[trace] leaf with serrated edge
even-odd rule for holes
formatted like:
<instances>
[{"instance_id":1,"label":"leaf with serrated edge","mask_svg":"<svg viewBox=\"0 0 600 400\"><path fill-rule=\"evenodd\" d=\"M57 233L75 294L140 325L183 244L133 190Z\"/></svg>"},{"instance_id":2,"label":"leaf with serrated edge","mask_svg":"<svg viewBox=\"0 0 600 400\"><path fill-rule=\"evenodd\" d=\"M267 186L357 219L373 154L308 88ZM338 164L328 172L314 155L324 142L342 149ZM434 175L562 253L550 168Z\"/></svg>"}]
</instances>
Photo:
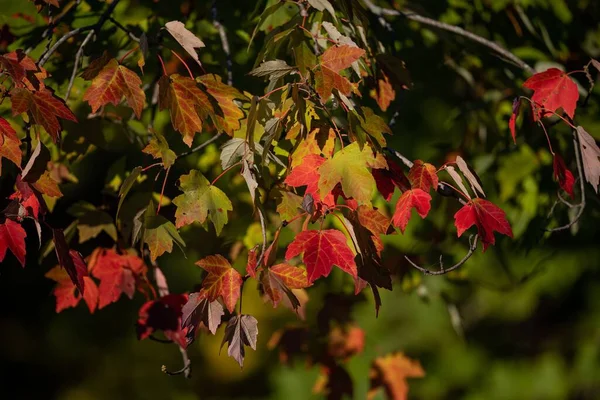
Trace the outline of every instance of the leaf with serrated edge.
<instances>
[{"instance_id":1,"label":"leaf with serrated edge","mask_svg":"<svg viewBox=\"0 0 600 400\"><path fill-rule=\"evenodd\" d=\"M202 282L201 295L206 295L210 301L215 301L218 297L222 298L225 305L230 312L234 311L236 303L240 296L241 291L242 277L230 264L222 255L211 255L199 260L196 264L209 273Z\"/></svg>"},{"instance_id":2,"label":"leaf with serrated edge","mask_svg":"<svg viewBox=\"0 0 600 400\"><path fill-rule=\"evenodd\" d=\"M431 201L431 196L426 192L421 189L417 188L404 192L397 202L392 222L393 225L400 228L403 234L411 217L412 208L416 209L421 218L425 218L429 212L431 207L430 203Z\"/></svg>"},{"instance_id":3,"label":"leaf with serrated edge","mask_svg":"<svg viewBox=\"0 0 600 400\"><path fill-rule=\"evenodd\" d=\"M483 245L483 251L485 251L489 245L495 244L494 231L508 236L512 238L513 236L512 230L507 220L504 211L489 201L483 199L477 198L471 200L458 211L454 216L457 233L459 237L468 229L475 224Z\"/></svg>"},{"instance_id":4,"label":"leaf with serrated edge","mask_svg":"<svg viewBox=\"0 0 600 400\"><path fill-rule=\"evenodd\" d=\"M595 139L580 126L577 126L577 133L579 145L582 156L582 162L586 181L591 184L595 192L598 193L598 187L600 184L600 149L596 143Z\"/></svg>"},{"instance_id":5,"label":"leaf with serrated edge","mask_svg":"<svg viewBox=\"0 0 600 400\"><path fill-rule=\"evenodd\" d=\"M195 49L205 47L205 44L197 37L193 33L187 29L183 23L179 21L170 21L165 24L165 28L196 62L201 65L199 60L198 55Z\"/></svg>"},{"instance_id":6,"label":"leaf with serrated edge","mask_svg":"<svg viewBox=\"0 0 600 400\"><path fill-rule=\"evenodd\" d=\"M258 333L257 320L253 317L249 315L236 315L231 317L227 324L224 337L222 342L221 347L227 342L229 342L228 351L228 355L236 360L242 369L245 355L245 346L249 346L255 351Z\"/></svg>"}]
</instances>

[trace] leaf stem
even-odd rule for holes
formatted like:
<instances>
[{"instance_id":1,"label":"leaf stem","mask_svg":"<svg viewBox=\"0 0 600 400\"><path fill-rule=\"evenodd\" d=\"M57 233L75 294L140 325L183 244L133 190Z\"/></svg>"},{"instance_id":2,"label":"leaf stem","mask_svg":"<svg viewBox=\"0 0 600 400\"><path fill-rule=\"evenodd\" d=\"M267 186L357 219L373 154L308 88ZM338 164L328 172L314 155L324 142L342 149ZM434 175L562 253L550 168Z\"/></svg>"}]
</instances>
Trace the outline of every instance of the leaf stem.
<instances>
[{"instance_id":1,"label":"leaf stem","mask_svg":"<svg viewBox=\"0 0 600 400\"><path fill-rule=\"evenodd\" d=\"M211 186L215 185L215 184L219 179L233 168L241 165L241 161L239 161L232 165L227 168L223 171L211 182Z\"/></svg>"},{"instance_id":2,"label":"leaf stem","mask_svg":"<svg viewBox=\"0 0 600 400\"><path fill-rule=\"evenodd\" d=\"M194 79L194 77L191 71L191 70L187 64L179 54L173 50L170 51L181 61L181 62L185 67L186 68L191 79Z\"/></svg>"},{"instance_id":3,"label":"leaf stem","mask_svg":"<svg viewBox=\"0 0 600 400\"><path fill-rule=\"evenodd\" d=\"M163 75L166 76L168 75L166 69L164 62L160 54L157 54L157 56L159 60L163 71Z\"/></svg>"},{"instance_id":4,"label":"leaf stem","mask_svg":"<svg viewBox=\"0 0 600 400\"><path fill-rule=\"evenodd\" d=\"M164 192L166 184L171 167L167 168L163 183L162 185L160 197L156 212L156 215L158 215L161 207L162 199L163 201Z\"/></svg>"}]
</instances>

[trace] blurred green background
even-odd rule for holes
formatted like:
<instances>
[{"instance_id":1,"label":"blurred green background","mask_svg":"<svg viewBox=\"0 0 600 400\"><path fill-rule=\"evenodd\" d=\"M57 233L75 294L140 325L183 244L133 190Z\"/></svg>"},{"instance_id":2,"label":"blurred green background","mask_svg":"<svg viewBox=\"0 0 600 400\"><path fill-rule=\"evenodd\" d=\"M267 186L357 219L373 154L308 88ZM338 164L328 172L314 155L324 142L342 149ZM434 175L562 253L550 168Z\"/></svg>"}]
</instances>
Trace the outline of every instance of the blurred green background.
<instances>
[{"instance_id":1,"label":"blurred green background","mask_svg":"<svg viewBox=\"0 0 600 400\"><path fill-rule=\"evenodd\" d=\"M588 206L580 222L569 230L549 235L543 229L568 223L569 211L559 206L550 218L546 217L556 197L556 183L552 181L552 160L542 131L526 116L518 121L517 145L512 143L507 123L515 96L524 93L520 88L525 78L521 71L470 41L398 18L392 21L393 34L383 32L374 17L369 28L406 63L414 86L400 94L384 116L388 121L396 113L389 145L412 159L420 158L439 165L457 151L473 164L491 200L506 211L516 238L502 238L484 254L480 251L458 272L442 277L423 277L404 262L405 253L430 266L444 253L447 265L465 254L466 243L457 241L451 218L457 206L446 199L437 199L429 221L413 220L404 235L387 236L384 261L395 273L394 292L382 291L383 305L376 319L371 295L360 295L350 313L366 334L365 349L345 364L354 383L354 398L365 398L369 383L369 368L373 358L398 350L421 362L427 376L409 381L411 399L600 399L600 284L599 207L597 195L588 189ZM136 339L135 324L143 296L121 301L91 315L84 306L54 314L53 282L42 276L56 263L53 253L38 264L36 240L28 240L28 263L24 270L9 255L0 267L0 398L26 399L171 399L284 398L290 400L320 397L311 392L320 371L297 358L291 365L281 365L276 351L266 346L273 332L289 323L304 324L314 330L327 292L348 293L351 289L339 270L310 289L306 323L300 321L293 313L264 304L252 284L244 288L244 310L260 321L257 351L248 350L244 370L218 348L224 327L214 336L201 335L188 351L193 363L192 380L162 374L161 364L173 370L181 367L181 356L175 346ZM593 0L425 0L387 5L408 8L429 17L460 26L502 44L539 70L558 65L567 70L580 70L592 57L600 57L600 2ZM74 219L65 211L77 200L116 205L116 189L127 171L144 162L136 136L146 128L131 123L120 126L95 120L85 121L87 106L74 99L68 103L83 123L65 126L64 152L86 151L86 158L71 158L68 163L77 182L67 183L51 217L55 226L66 227ZM211 1L121 0L114 17L135 32L157 29L157 23L185 17L197 20L195 31L208 47L199 53L207 71L225 75L225 57L212 18ZM188 245L185 258L179 250L158 259L173 293L188 292L200 281L201 270L192 263L211 253L227 254L236 243L252 236L248 231L251 209L240 205L221 239L197 226L181 231ZM248 75L266 37L262 30L248 50L248 40L266 2L218 1L218 17L227 30L232 52L234 85L259 95L264 83ZM0 0L0 25L6 24L14 35L26 35L8 49L37 45L31 54L35 59L45 47L39 44L45 10L40 15L28 1ZM167 199L177 194L175 178L194 167L213 177L219 173L217 145L212 145L203 153L187 158L167 187ZM78 42L69 43L47 64L59 96L64 94ZM600 139L600 91L596 88L587 106L578 108L577 119L595 139ZM129 45L126 36L108 23L104 35L85 50L90 57L108 49L114 52ZM571 132L558 124L549 131L554 145L573 169ZM65 21L75 27L95 22L105 3L84 0L74 19ZM230 197L247 190L238 176L221 184ZM112 246L110 238L102 233L96 241L78 247L85 256L97 245ZM7 184L10 167L5 163L0 184L0 198L13 191ZM87 85L78 78L71 97L79 100ZM146 67L144 82L150 83L156 68L153 62ZM167 114L157 116L157 130L169 124ZM573 75L583 89L589 86L584 74ZM180 141L172 140L176 152L185 150ZM36 27L16 13L33 16ZM281 13L298 11L291 2Z\"/></svg>"}]
</instances>

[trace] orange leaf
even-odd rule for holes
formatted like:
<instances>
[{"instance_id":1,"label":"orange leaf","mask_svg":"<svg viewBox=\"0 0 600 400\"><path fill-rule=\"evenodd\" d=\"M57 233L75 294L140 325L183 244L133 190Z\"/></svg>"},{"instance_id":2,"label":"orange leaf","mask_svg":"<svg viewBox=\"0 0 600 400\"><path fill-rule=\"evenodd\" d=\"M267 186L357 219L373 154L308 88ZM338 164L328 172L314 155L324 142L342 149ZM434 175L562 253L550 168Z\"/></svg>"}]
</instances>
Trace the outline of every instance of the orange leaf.
<instances>
[{"instance_id":1,"label":"orange leaf","mask_svg":"<svg viewBox=\"0 0 600 400\"><path fill-rule=\"evenodd\" d=\"M144 106L145 98L145 94L141 88L142 81L136 73L119 64L116 59L112 59L107 63L93 80L91 85L87 90L82 100L88 101L94 113L102 106L111 103L115 105L119 104L123 96L126 98L127 103L133 110L139 120Z\"/></svg>"},{"instance_id":2,"label":"orange leaf","mask_svg":"<svg viewBox=\"0 0 600 400\"><path fill-rule=\"evenodd\" d=\"M338 72L351 66L351 64L361 58L365 54L364 50L357 47L346 45L334 46L328 48L321 57L321 64L334 71L334 72Z\"/></svg>"},{"instance_id":3,"label":"orange leaf","mask_svg":"<svg viewBox=\"0 0 600 400\"><path fill-rule=\"evenodd\" d=\"M211 115L215 124L219 130L224 132L233 137L234 131L238 130L241 126L240 121L245 115L234 101L236 99L245 99L247 98L236 89L222 82L220 76L211 74L207 74L196 79L205 87L207 92L215 99L220 109L215 110Z\"/></svg>"},{"instance_id":4,"label":"orange leaf","mask_svg":"<svg viewBox=\"0 0 600 400\"><path fill-rule=\"evenodd\" d=\"M408 358L401 353L387 355L383 357L379 357L374 360L371 372L371 388L368 394L368 399L375 398L376 393L380 386L384 386L386 394L389 399L404 400L408 399L408 386L405 378L420 378L425 376L425 373L419 362Z\"/></svg>"},{"instance_id":5,"label":"orange leaf","mask_svg":"<svg viewBox=\"0 0 600 400\"><path fill-rule=\"evenodd\" d=\"M21 143L19 139L15 140L10 137L6 136L3 141L0 145L0 174L1 176L2 158L6 158L12 161L16 165L20 168L21 163L22 159L22 152L20 148Z\"/></svg>"},{"instance_id":6,"label":"orange leaf","mask_svg":"<svg viewBox=\"0 0 600 400\"><path fill-rule=\"evenodd\" d=\"M355 85L353 84L347 79L331 69L324 65L321 65L317 71L315 71L315 81L316 91L323 100L327 100L331 94L333 89L337 89L341 93L347 96L355 89Z\"/></svg>"},{"instance_id":7,"label":"orange leaf","mask_svg":"<svg viewBox=\"0 0 600 400\"><path fill-rule=\"evenodd\" d=\"M161 110L166 109L170 109L171 120L174 129L182 133L184 142L189 146L191 146L195 133L202 131L203 118L208 114L213 112L213 108L206 94L199 89L195 81L188 77L183 77L177 74L172 74L174 75L161 77L159 84L159 107Z\"/></svg>"},{"instance_id":8,"label":"orange leaf","mask_svg":"<svg viewBox=\"0 0 600 400\"><path fill-rule=\"evenodd\" d=\"M202 289L199 295L208 297L209 301L215 301L220 295L225 305L230 312L234 311L236 303L240 296L241 291L242 277L230 264L222 255L211 255L195 263L209 273L202 282Z\"/></svg>"},{"instance_id":9,"label":"orange leaf","mask_svg":"<svg viewBox=\"0 0 600 400\"><path fill-rule=\"evenodd\" d=\"M382 70L383 79L380 78L378 81L378 85L377 90L373 90L371 93L371 97L374 98L382 111L386 111L390 104L395 99L396 93L388 78L386 74Z\"/></svg>"},{"instance_id":10,"label":"orange leaf","mask_svg":"<svg viewBox=\"0 0 600 400\"><path fill-rule=\"evenodd\" d=\"M420 160L416 160L413 166L410 170L408 176L410 182L413 189L416 188L420 189L428 193L432 187L436 191L438 184L438 178L436 168L432 164L426 163Z\"/></svg>"}]
</instances>

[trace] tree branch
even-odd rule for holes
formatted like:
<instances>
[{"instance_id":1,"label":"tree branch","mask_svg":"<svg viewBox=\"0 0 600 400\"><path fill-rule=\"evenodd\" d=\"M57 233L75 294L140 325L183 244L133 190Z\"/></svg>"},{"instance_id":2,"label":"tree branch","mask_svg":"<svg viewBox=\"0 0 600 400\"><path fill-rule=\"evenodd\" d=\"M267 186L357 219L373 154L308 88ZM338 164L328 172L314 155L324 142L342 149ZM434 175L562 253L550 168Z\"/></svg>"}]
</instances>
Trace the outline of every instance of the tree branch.
<instances>
[{"instance_id":1,"label":"tree branch","mask_svg":"<svg viewBox=\"0 0 600 400\"><path fill-rule=\"evenodd\" d=\"M177 159L179 159L197 152L208 146L210 144L214 142L220 138L222 134L217 134L203 143L193 148L188 151L181 154L177 156Z\"/></svg>"},{"instance_id":2,"label":"tree branch","mask_svg":"<svg viewBox=\"0 0 600 400\"><path fill-rule=\"evenodd\" d=\"M184 365L181 369L174 371L169 371L165 365L162 366L162 371L168 375L172 376L177 375L184 374L185 378L189 379L191 378L192 366L191 361L188 356L187 351L183 347L179 346L180 351L183 359Z\"/></svg>"},{"instance_id":3,"label":"tree branch","mask_svg":"<svg viewBox=\"0 0 600 400\"><path fill-rule=\"evenodd\" d=\"M370 0L361 0L371 12L379 17L380 23L389 30L392 27L382 18L385 16L401 16L414 21L442 30L448 31L480 44L494 51L505 59L510 61L520 68L531 74L535 73L534 69L518 57L498 44L494 42L459 27L441 22L433 19L422 16L413 12L402 12L397 10L380 7L376 5Z\"/></svg>"},{"instance_id":4,"label":"tree branch","mask_svg":"<svg viewBox=\"0 0 600 400\"><path fill-rule=\"evenodd\" d=\"M465 264L468 259L473 255L477 247L478 243L478 234L469 236L469 250L465 256L457 263L450 267L445 269L443 265L443 260L441 255L439 260L440 270L438 271L433 271L420 266L415 263L406 256L405 255L405 259L415 268L427 275L442 275L450 272L456 269Z\"/></svg>"},{"instance_id":5,"label":"tree branch","mask_svg":"<svg viewBox=\"0 0 600 400\"><path fill-rule=\"evenodd\" d=\"M217 1L213 0L212 5L212 10L213 26L218 30L223 49L226 56L227 78L227 84L232 86L233 80L232 61L231 57L231 53L229 43L226 32L223 26L219 21L217 17Z\"/></svg>"}]
</instances>

